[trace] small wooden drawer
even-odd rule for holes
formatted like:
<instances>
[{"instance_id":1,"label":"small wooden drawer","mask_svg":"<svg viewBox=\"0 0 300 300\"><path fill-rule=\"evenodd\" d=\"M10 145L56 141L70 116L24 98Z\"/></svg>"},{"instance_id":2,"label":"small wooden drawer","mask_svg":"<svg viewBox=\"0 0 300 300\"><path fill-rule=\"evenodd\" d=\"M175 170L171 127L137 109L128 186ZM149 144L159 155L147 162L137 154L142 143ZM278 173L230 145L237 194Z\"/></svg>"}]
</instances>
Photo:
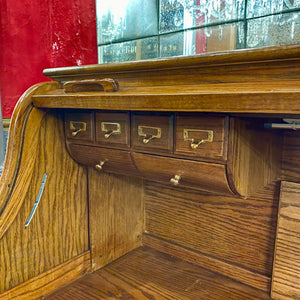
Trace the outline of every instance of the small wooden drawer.
<instances>
[{"instance_id":1,"label":"small wooden drawer","mask_svg":"<svg viewBox=\"0 0 300 300\"><path fill-rule=\"evenodd\" d=\"M228 184L225 165L201 162L172 158L168 158L164 157L138 153L132 153L135 164L143 176L147 179L152 181L156 181L177 186L185 186L221 194L227 194L231 195L233 194Z\"/></svg>"},{"instance_id":2,"label":"small wooden drawer","mask_svg":"<svg viewBox=\"0 0 300 300\"><path fill-rule=\"evenodd\" d=\"M133 176L139 176L138 172L133 162L131 157L130 152L122 150L109 149L97 147L89 146L74 144L69 144L68 149L71 156L78 162L84 165L95 167L97 170L106 172L126 175Z\"/></svg>"},{"instance_id":3,"label":"small wooden drawer","mask_svg":"<svg viewBox=\"0 0 300 300\"><path fill-rule=\"evenodd\" d=\"M80 141L79 140L92 142L94 139L93 130L94 132L93 123L93 113L85 112L80 112L76 113L70 112L66 112L65 115L65 132L67 139L76 140Z\"/></svg>"},{"instance_id":4,"label":"small wooden drawer","mask_svg":"<svg viewBox=\"0 0 300 300\"><path fill-rule=\"evenodd\" d=\"M175 154L182 155L186 155L207 160L218 161L222 162L226 161L227 155L227 147L228 125L228 117L222 116L213 116L189 114L178 114L176 117L176 127Z\"/></svg>"},{"instance_id":5,"label":"small wooden drawer","mask_svg":"<svg viewBox=\"0 0 300 300\"><path fill-rule=\"evenodd\" d=\"M101 144L108 146L123 147L130 147L130 122L129 113L117 112L119 113L111 112L98 112L95 114L96 124L96 143Z\"/></svg>"},{"instance_id":6,"label":"small wooden drawer","mask_svg":"<svg viewBox=\"0 0 300 300\"><path fill-rule=\"evenodd\" d=\"M173 152L173 116L170 114L132 114L132 147L146 152L160 151L161 152Z\"/></svg>"}]
</instances>

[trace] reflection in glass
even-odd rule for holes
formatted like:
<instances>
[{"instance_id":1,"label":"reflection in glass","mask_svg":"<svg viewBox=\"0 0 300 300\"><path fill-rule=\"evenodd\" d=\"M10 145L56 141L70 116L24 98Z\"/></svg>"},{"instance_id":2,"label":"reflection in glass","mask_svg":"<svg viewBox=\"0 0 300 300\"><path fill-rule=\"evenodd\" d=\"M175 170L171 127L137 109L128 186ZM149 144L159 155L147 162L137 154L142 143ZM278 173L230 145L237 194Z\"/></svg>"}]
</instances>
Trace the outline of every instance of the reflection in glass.
<instances>
[{"instance_id":1,"label":"reflection in glass","mask_svg":"<svg viewBox=\"0 0 300 300\"><path fill-rule=\"evenodd\" d=\"M212 26L210 36L207 36L206 33L205 28L201 29L187 30L189 31L175 33L171 33L160 37L160 56L163 57L175 56L184 55L192 55L209 52L233 50L241 47L238 36L239 37L240 35L244 36L243 27L242 21L237 23L220 25L221 26Z\"/></svg>"},{"instance_id":2,"label":"reflection in glass","mask_svg":"<svg viewBox=\"0 0 300 300\"><path fill-rule=\"evenodd\" d=\"M252 48L263 47L277 45L291 44L300 43L300 15L299 11L294 13L290 13L270 16L251 20L248 21L247 36L247 47Z\"/></svg>"},{"instance_id":3,"label":"reflection in glass","mask_svg":"<svg viewBox=\"0 0 300 300\"><path fill-rule=\"evenodd\" d=\"M210 52L288 44L300 43L300 0L146 0L97 0L97 10L99 57L99 63L145 59L183 55L191 55Z\"/></svg>"},{"instance_id":4,"label":"reflection in glass","mask_svg":"<svg viewBox=\"0 0 300 300\"><path fill-rule=\"evenodd\" d=\"M103 0L97 0L96 3L97 12L98 44L103 44L115 41L133 39L151 35L156 35L158 30L157 29L158 25L156 0L149 0L145 1L141 0L115 0L111 1Z\"/></svg>"},{"instance_id":5,"label":"reflection in glass","mask_svg":"<svg viewBox=\"0 0 300 300\"><path fill-rule=\"evenodd\" d=\"M149 59L158 57L158 37L150 38L136 40L132 41L113 44L101 46L98 47L98 63L108 63L124 61L131 61L145 59Z\"/></svg>"},{"instance_id":6,"label":"reflection in glass","mask_svg":"<svg viewBox=\"0 0 300 300\"><path fill-rule=\"evenodd\" d=\"M232 20L241 19L244 17L245 0L170 0L160 0L160 32L167 32L190 28L201 25L207 25L219 22L227 22Z\"/></svg>"},{"instance_id":7,"label":"reflection in glass","mask_svg":"<svg viewBox=\"0 0 300 300\"><path fill-rule=\"evenodd\" d=\"M300 0L248 0L247 3L247 18L250 18L263 16L271 14L277 13L291 9L300 8Z\"/></svg>"}]
</instances>

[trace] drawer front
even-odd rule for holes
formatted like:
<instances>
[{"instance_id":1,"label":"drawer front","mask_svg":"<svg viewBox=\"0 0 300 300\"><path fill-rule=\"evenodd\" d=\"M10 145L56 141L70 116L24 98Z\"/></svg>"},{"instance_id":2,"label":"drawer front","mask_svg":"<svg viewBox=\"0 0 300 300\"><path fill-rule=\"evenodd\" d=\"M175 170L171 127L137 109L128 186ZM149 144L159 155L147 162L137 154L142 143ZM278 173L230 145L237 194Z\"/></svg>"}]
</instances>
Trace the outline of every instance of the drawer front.
<instances>
[{"instance_id":1,"label":"drawer front","mask_svg":"<svg viewBox=\"0 0 300 300\"><path fill-rule=\"evenodd\" d=\"M72 140L81 141L79 140L91 142L94 140L93 115L93 113L82 112L76 113L66 112L65 115L65 130L66 138Z\"/></svg>"},{"instance_id":2,"label":"drawer front","mask_svg":"<svg viewBox=\"0 0 300 300\"><path fill-rule=\"evenodd\" d=\"M139 153L132 153L135 164L143 176L144 177L149 180L156 181L177 186L185 186L216 193L232 195L233 194L227 182L226 169L224 165L211 163L199 162L173 158L169 158Z\"/></svg>"},{"instance_id":3,"label":"drawer front","mask_svg":"<svg viewBox=\"0 0 300 300\"><path fill-rule=\"evenodd\" d=\"M130 122L129 113L121 113L99 112L95 114L96 124L96 140L97 144L102 144L107 146L124 147L130 147Z\"/></svg>"},{"instance_id":4,"label":"drawer front","mask_svg":"<svg viewBox=\"0 0 300 300\"><path fill-rule=\"evenodd\" d=\"M176 117L176 127L175 154L191 156L196 158L224 162L227 157L227 147L228 125L228 117L218 116L195 115L195 114L187 115L189 114L178 114Z\"/></svg>"},{"instance_id":5,"label":"drawer front","mask_svg":"<svg viewBox=\"0 0 300 300\"><path fill-rule=\"evenodd\" d=\"M131 158L130 152L122 150L108 149L104 148L87 146L74 144L69 144L68 149L71 156L78 162L84 165L95 167L97 170L107 172L126 175L135 176L139 175L137 170Z\"/></svg>"},{"instance_id":6,"label":"drawer front","mask_svg":"<svg viewBox=\"0 0 300 300\"><path fill-rule=\"evenodd\" d=\"M158 151L163 152L173 152L173 116L169 114L160 115L132 114L132 148L148 152Z\"/></svg>"}]
</instances>

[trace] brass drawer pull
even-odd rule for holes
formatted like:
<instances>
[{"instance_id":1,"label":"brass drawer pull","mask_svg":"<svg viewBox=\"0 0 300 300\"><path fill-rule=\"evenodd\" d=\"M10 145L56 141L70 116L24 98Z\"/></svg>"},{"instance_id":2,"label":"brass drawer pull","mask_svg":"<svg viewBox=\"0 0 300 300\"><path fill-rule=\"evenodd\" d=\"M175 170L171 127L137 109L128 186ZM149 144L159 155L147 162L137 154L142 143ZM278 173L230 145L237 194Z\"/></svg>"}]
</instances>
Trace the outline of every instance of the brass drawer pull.
<instances>
[{"instance_id":1,"label":"brass drawer pull","mask_svg":"<svg viewBox=\"0 0 300 300\"><path fill-rule=\"evenodd\" d=\"M100 161L99 164L96 164L95 167L97 170L102 171L104 165L107 160L103 160L105 161Z\"/></svg>"},{"instance_id":2,"label":"brass drawer pull","mask_svg":"<svg viewBox=\"0 0 300 300\"><path fill-rule=\"evenodd\" d=\"M190 129L184 129L183 132L184 141L189 141L192 149L197 149L199 146L200 145L207 142L213 142L213 132L212 130L208 130ZM207 134L207 138L199 139L192 138L189 136L190 132L198 132Z\"/></svg>"},{"instance_id":3,"label":"brass drawer pull","mask_svg":"<svg viewBox=\"0 0 300 300\"><path fill-rule=\"evenodd\" d=\"M170 182L174 185L176 186L179 185L179 180L180 182L181 176L179 175L175 175L174 177L170 179Z\"/></svg>"},{"instance_id":4,"label":"brass drawer pull","mask_svg":"<svg viewBox=\"0 0 300 300\"><path fill-rule=\"evenodd\" d=\"M101 131L105 132L104 138L108 139L111 137L109 136L121 134L121 125L119 123L105 122L101 122Z\"/></svg>"},{"instance_id":5,"label":"brass drawer pull","mask_svg":"<svg viewBox=\"0 0 300 300\"><path fill-rule=\"evenodd\" d=\"M149 143L152 139L160 139L161 137L161 128L156 127L144 126L138 126L138 135L142 137L144 137L143 142L145 144ZM145 133L145 128L147 132L148 131L154 131L155 133L156 134Z\"/></svg>"},{"instance_id":6,"label":"brass drawer pull","mask_svg":"<svg viewBox=\"0 0 300 300\"><path fill-rule=\"evenodd\" d=\"M72 132L72 136L74 136L74 137L80 132L86 131L87 125L87 123L83 122L74 121L70 121L70 129Z\"/></svg>"}]
</instances>

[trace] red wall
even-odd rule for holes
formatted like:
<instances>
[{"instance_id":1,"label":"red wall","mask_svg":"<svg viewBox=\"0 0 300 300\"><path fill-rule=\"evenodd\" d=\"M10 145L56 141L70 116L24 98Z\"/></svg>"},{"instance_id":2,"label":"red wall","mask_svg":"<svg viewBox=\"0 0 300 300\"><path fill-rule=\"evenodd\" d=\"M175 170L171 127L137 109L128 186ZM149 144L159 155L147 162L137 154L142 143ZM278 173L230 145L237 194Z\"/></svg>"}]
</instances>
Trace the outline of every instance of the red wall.
<instances>
[{"instance_id":1,"label":"red wall","mask_svg":"<svg viewBox=\"0 0 300 300\"><path fill-rule=\"evenodd\" d=\"M0 0L0 7L0 84L2 108L3 117L10 117L14 107L19 97L27 88L36 83L48 80L42 73L44 68L91 64L97 63L96 19L95 14L95 0L52 0L48 1L42 0Z\"/></svg>"}]
</instances>

